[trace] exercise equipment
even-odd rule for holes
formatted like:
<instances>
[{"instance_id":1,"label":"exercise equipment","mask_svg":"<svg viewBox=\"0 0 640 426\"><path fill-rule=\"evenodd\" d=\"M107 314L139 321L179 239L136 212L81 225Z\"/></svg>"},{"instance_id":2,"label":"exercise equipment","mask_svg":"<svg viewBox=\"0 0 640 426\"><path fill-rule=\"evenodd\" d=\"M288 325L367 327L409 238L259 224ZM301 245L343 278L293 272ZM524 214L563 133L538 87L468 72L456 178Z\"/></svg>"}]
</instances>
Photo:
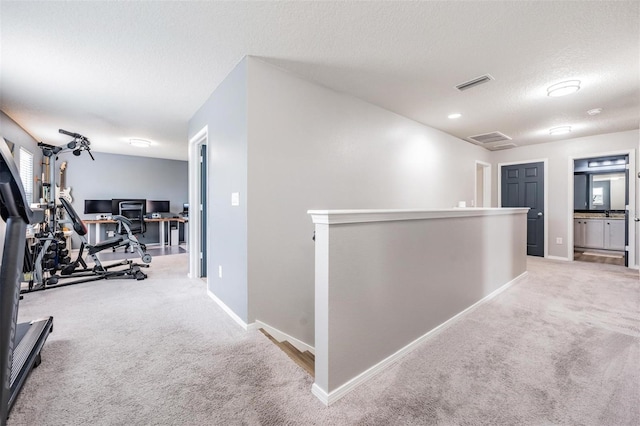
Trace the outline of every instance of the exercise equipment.
<instances>
[{"instance_id":1,"label":"exercise equipment","mask_svg":"<svg viewBox=\"0 0 640 426\"><path fill-rule=\"evenodd\" d=\"M34 215L28 204L16 165L6 143L3 139L0 143L0 215L6 224L2 260L0 268L0 426L4 426L9 413L25 381L32 369L40 364L41 360L40 352L49 334L53 329L53 317L49 316L41 320L36 320L29 323L17 324L18 307L22 273L27 224L32 223Z\"/></svg>"},{"instance_id":2,"label":"exercise equipment","mask_svg":"<svg viewBox=\"0 0 640 426\"><path fill-rule=\"evenodd\" d=\"M151 255L146 252L146 246L139 242L132 229L132 222L126 217L120 215L116 215L111 218L118 223L118 228L122 230L120 234L112 238L100 242L94 245L90 245L86 239L87 229L77 213L70 203L61 197L60 201L71 221L74 230L82 240L77 259L65 269L62 270L62 275L73 275L79 266L83 266L80 272L88 272L87 266L83 259L83 255L85 248L94 262L95 266L91 271L98 277L95 279L106 279L118 277L125 278L133 278L141 280L147 277L140 269L142 267L147 267L152 259ZM103 266L96 253L108 249L114 249L124 247L132 252L137 252L145 265L136 264L128 260L107 266ZM108 271L111 267L126 265L127 269L115 271Z\"/></svg>"},{"instance_id":3,"label":"exercise equipment","mask_svg":"<svg viewBox=\"0 0 640 426\"><path fill-rule=\"evenodd\" d=\"M123 278L133 278L141 281L147 277L141 270L151 262L151 257L146 251L146 247L138 241L134 234L133 225L129 219L115 214L120 234L116 237L90 246L86 239L87 229L66 197L54 198L53 191L48 191L49 197L45 206L49 214L47 220L42 220L44 230L35 235L35 243L25 249L25 258L31 261L23 272L30 273L28 288L21 291L25 293L104 279ZM50 182L49 186L55 189L56 169L55 165L59 154L71 151L78 157L84 150L95 160L90 151L90 140L84 136L60 129L59 132L73 137L72 141L64 145L55 146L39 142L39 146L42 150L44 156L48 158ZM108 248L116 248L124 247L138 253L145 264L141 265L126 260L105 266L98 260L97 253ZM77 257L73 262L68 255L71 247L66 247L66 239L60 225L71 223L76 233L80 236L81 246ZM94 268L89 268L83 258L85 247L95 263ZM70 219L64 219L64 211Z\"/></svg>"}]
</instances>

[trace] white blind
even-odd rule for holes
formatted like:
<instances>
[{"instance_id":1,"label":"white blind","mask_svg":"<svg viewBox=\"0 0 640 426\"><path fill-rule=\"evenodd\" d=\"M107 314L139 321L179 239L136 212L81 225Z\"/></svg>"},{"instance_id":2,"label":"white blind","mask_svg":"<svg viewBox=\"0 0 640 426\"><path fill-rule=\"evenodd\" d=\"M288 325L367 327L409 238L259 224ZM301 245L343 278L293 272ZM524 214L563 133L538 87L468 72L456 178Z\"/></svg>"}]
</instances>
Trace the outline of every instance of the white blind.
<instances>
[{"instance_id":1,"label":"white blind","mask_svg":"<svg viewBox=\"0 0 640 426\"><path fill-rule=\"evenodd\" d=\"M33 202L33 184L34 180L33 159L33 154L27 150L21 147L20 150L20 167L19 169L20 175L28 202L31 203Z\"/></svg>"}]
</instances>

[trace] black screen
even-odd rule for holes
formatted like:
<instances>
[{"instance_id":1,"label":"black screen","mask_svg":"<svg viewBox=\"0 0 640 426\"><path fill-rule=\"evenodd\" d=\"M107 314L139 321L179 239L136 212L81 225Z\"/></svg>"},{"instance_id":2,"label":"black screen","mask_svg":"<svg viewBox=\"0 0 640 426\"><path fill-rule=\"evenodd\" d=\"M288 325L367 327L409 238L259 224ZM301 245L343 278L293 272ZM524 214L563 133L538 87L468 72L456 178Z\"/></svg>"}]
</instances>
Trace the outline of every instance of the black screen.
<instances>
[{"instance_id":1,"label":"black screen","mask_svg":"<svg viewBox=\"0 0 640 426\"><path fill-rule=\"evenodd\" d=\"M112 200L109 199L105 200L84 200L84 214L97 214L101 213L106 214L112 212Z\"/></svg>"},{"instance_id":2,"label":"black screen","mask_svg":"<svg viewBox=\"0 0 640 426\"><path fill-rule=\"evenodd\" d=\"M166 213L170 212L170 201L164 201L146 200L146 213Z\"/></svg>"},{"instance_id":3,"label":"black screen","mask_svg":"<svg viewBox=\"0 0 640 426\"><path fill-rule=\"evenodd\" d=\"M141 203L143 211L143 215L146 214L146 199L112 199L111 202L111 214L116 215L120 214L120 208L119 210L120 202L126 201L129 202L137 202Z\"/></svg>"}]
</instances>

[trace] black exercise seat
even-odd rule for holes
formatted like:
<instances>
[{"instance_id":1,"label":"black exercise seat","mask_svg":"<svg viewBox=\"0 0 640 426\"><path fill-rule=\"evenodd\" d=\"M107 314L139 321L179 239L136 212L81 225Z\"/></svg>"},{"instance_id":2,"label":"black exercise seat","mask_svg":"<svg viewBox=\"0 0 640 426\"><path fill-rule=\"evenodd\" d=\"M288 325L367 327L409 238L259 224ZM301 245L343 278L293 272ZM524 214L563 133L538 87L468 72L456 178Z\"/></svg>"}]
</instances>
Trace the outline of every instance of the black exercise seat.
<instances>
[{"instance_id":1,"label":"black exercise seat","mask_svg":"<svg viewBox=\"0 0 640 426\"><path fill-rule=\"evenodd\" d=\"M112 238L99 242L93 245L87 245L88 254L91 255L99 252L103 250L121 245L124 240L123 236L117 236Z\"/></svg>"}]
</instances>

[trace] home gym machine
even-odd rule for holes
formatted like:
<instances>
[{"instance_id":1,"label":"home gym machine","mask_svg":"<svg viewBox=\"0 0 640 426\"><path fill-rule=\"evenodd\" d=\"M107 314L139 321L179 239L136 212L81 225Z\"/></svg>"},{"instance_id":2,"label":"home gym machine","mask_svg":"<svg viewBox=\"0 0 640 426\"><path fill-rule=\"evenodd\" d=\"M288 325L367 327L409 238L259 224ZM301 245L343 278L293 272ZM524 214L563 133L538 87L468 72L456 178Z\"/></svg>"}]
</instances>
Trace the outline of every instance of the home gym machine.
<instances>
[{"instance_id":1,"label":"home gym machine","mask_svg":"<svg viewBox=\"0 0 640 426\"><path fill-rule=\"evenodd\" d=\"M72 137L72 141L65 145L55 146L39 142L39 146L42 150L43 156L49 159L49 173L48 194L45 207L49 213L48 218L43 224L43 230L35 235L35 243L27 247L25 253L26 264L23 272L31 274L28 286L22 293L105 279L126 278L142 280L147 277L139 268L148 267L152 257L146 253L146 249L132 233L127 218L117 216L113 218L119 224L120 236L90 246L85 237L87 230L68 200L60 193L56 202L56 162L58 155L70 151L78 157L84 150L95 160L90 150L90 141L85 136L60 129L59 132ZM105 266L97 259L97 253L108 248L123 247L131 248L132 252L137 251L145 264L141 265L126 260ZM76 260L72 261L68 255L71 247L66 247L66 241L60 225L70 223L81 239L81 246ZM85 247L94 261L95 267L89 269L83 258ZM65 211L70 220L63 220ZM116 266L125 268L116 270ZM65 188L60 188L62 193Z\"/></svg>"},{"instance_id":2,"label":"home gym machine","mask_svg":"<svg viewBox=\"0 0 640 426\"><path fill-rule=\"evenodd\" d=\"M16 165L6 143L3 139L0 143L0 215L6 224L2 260L0 268L0 425L4 426L9 413L21 388L32 369L41 363L40 352L49 334L53 329L53 316L21 324L17 323L18 308L26 233L27 224L35 222L35 214L29 207Z\"/></svg>"}]
</instances>

